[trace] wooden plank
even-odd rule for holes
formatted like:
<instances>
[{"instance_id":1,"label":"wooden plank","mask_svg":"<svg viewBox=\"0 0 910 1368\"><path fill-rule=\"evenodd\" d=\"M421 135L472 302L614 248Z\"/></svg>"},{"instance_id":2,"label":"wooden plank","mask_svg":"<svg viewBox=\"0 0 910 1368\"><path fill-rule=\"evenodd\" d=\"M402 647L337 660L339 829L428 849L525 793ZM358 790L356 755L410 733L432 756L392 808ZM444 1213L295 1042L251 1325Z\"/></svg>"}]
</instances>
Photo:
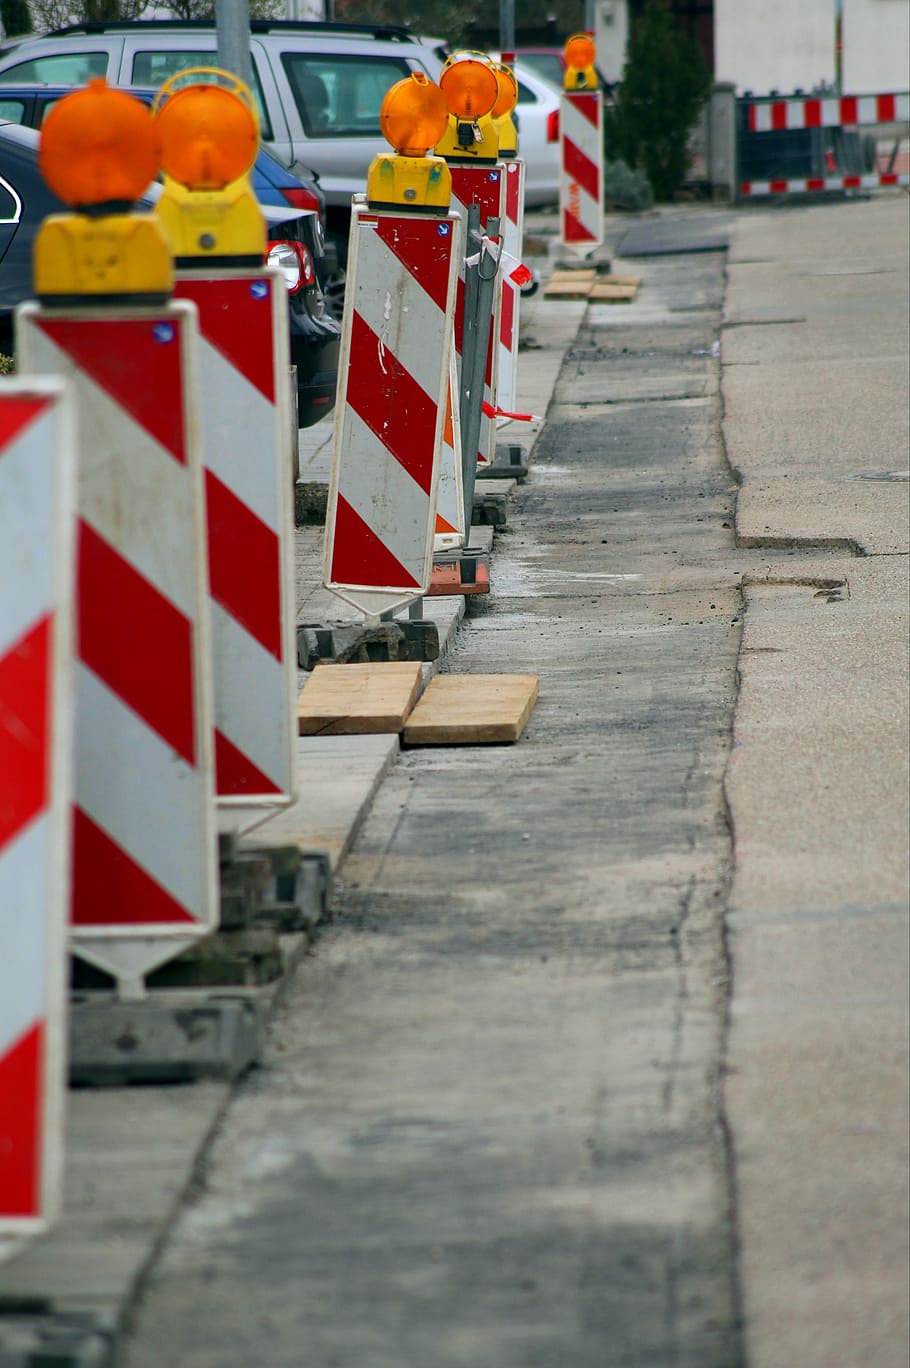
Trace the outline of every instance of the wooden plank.
<instances>
[{"instance_id":1,"label":"wooden plank","mask_svg":"<svg viewBox=\"0 0 910 1368\"><path fill-rule=\"evenodd\" d=\"M380 662L368 664L318 664L297 697L298 734L302 736L360 734L400 731L413 707L420 688L422 674L420 662Z\"/></svg>"},{"instance_id":2,"label":"wooden plank","mask_svg":"<svg viewBox=\"0 0 910 1368\"><path fill-rule=\"evenodd\" d=\"M643 278L639 276L620 276L611 274L606 277L601 278L603 284L628 285L640 286Z\"/></svg>"},{"instance_id":3,"label":"wooden plank","mask_svg":"<svg viewBox=\"0 0 910 1368\"><path fill-rule=\"evenodd\" d=\"M638 285L624 285L609 283L600 283L592 287L588 296L592 301L623 303L631 302L636 296L638 289Z\"/></svg>"},{"instance_id":4,"label":"wooden plank","mask_svg":"<svg viewBox=\"0 0 910 1368\"><path fill-rule=\"evenodd\" d=\"M538 697L539 677L535 675L468 675L442 674L434 677L404 727L403 740L406 745L434 745L514 742L520 737Z\"/></svg>"},{"instance_id":5,"label":"wooden plank","mask_svg":"<svg viewBox=\"0 0 910 1368\"><path fill-rule=\"evenodd\" d=\"M544 297L552 298L581 299L587 298L589 293L597 278L597 271L581 270L577 271L554 271L544 288Z\"/></svg>"},{"instance_id":6,"label":"wooden plank","mask_svg":"<svg viewBox=\"0 0 910 1368\"><path fill-rule=\"evenodd\" d=\"M596 268L575 268L562 266L554 268L550 278L554 282L574 281L578 283L586 281L592 284L597 278L599 273Z\"/></svg>"}]
</instances>

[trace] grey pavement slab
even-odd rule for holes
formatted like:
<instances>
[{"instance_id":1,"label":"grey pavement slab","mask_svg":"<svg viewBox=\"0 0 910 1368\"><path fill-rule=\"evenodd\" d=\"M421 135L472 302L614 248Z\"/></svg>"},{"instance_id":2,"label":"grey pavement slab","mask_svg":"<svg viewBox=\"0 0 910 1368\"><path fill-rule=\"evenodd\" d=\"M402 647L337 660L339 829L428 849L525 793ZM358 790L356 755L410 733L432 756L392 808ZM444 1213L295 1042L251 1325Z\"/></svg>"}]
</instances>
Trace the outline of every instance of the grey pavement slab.
<instances>
[{"instance_id":1,"label":"grey pavement slab","mask_svg":"<svg viewBox=\"0 0 910 1368\"><path fill-rule=\"evenodd\" d=\"M731 461L742 477L735 520L739 541L772 547L777 538L796 548L788 560L748 579L733 744L725 782L734 842L728 935L733 984L724 1102L732 1141L747 1355L751 1368L828 1368L834 1364L894 1368L910 1354L907 1289L910 1274L908 1176L908 922L910 918L910 777L908 773L908 486L905 480L856 480L861 472L907 468L907 202L905 197L741 217L734 232L723 338L725 435ZM843 540L864 555L819 555L825 540ZM800 574L799 547L817 549Z\"/></svg>"},{"instance_id":2,"label":"grey pavement slab","mask_svg":"<svg viewBox=\"0 0 910 1368\"><path fill-rule=\"evenodd\" d=\"M643 222L627 230L616 246L617 254L628 259L709 252L724 252L729 244L732 215L723 213L711 215L686 216L678 219L664 218Z\"/></svg>"},{"instance_id":3,"label":"grey pavement slab","mask_svg":"<svg viewBox=\"0 0 910 1368\"><path fill-rule=\"evenodd\" d=\"M743 481L737 507L737 532L744 543L790 542L851 545L865 553L904 553L910 544L910 483L904 480L870 481L855 478L868 470L906 471L910 465L910 411L907 400L908 346L908 199L904 195L865 202L739 217L731 257L722 341L725 407L724 433L729 460Z\"/></svg>"}]
</instances>

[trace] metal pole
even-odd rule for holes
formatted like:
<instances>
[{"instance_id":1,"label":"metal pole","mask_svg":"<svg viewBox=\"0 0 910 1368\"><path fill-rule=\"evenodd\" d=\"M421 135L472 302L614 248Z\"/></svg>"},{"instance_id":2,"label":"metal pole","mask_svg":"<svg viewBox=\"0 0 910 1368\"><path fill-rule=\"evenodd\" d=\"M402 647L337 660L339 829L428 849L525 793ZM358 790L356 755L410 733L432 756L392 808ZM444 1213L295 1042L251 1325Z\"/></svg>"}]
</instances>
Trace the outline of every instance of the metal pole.
<instances>
[{"instance_id":1,"label":"metal pole","mask_svg":"<svg viewBox=\"0 0 910 1368\"><path fill-rule=\"evenodd\" d=\"M217 58L219 67L235 74L251 89L253 88L250 48L250 24L248 0L216 0Z\"/></svg>"},{"instance_id":2,"label":"metal pole","mask_svg":"<svg viewBox=\"0 0 910 1368\"><path fill-rule=\"evenodd\" d=\"M515 17L514 0L500 0L500 50L503 61L509 64L514 63L515 43Z\"/></svg>"},{"instance_id":3,"label":"metal pole","mask_svg":"<svg viewBox=\"0 0 910 1368\"><path fill-rule=\"evenodd\" d=\"M473 359L477 346L477 317L478 265L466 266L463 314L462 356L459 403L465 527L465 546L469 539L472 511L473 489L469 500L467 489L468 470L474 471L480 427L479 406L473 403ZM469 257L482 250L479 208L475 205L468 205L464 256ZM473 410L478 407L478 416L475 423Z\"/></svg>"},{"instance_id":4,"label":"metal pole","mask_svg":"<svg viewBox=\"0 0 910 1368\"><path fill-rule=\"evenodd\" d=\"M835 92L839 97L843 92L843 0L835 0Z\"/></svg>"},{"instance_id":5,"label":"metal pole","mask_svg":"<svg viewBox=\"0 0 910 1368\"><path fill-rule=\"evenodd\" d=\"M596 23L595 14L595 0L585 0L584 13L585 14L584 25L585 31L594 36Z\"/></svg>"},{"instance_id":6,"label":"metal pole","mask_svg":"<svg viewBox=\"0 0 910 1368\"><path fill-rule=\"evenodd\" d=\"M479 229L479 211L473 205L469 211L469 242L480 241L480 260L474 269L475 277L471 292L472 309L469 316L468 277L466 273L463 346L462 351L462 456L463 490L466 530L466 545L469 538L477 465L477 456L481 423L483 398L495 291L499 273L499 260L482 249L483 235ZM485 232L492 239L499 238L500 222L498 216L487 220ZM477 227L471 232L471 213L478 213Z\"/></svg>"}]
</instances>

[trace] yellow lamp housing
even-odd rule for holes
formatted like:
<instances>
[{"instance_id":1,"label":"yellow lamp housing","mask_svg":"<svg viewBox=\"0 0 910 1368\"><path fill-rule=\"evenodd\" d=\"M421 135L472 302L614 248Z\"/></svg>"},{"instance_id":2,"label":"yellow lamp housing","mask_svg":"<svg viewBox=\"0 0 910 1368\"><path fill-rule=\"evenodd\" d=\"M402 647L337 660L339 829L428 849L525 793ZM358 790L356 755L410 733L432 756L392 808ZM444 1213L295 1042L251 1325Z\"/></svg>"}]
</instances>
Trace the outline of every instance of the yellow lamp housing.
<instances>
[{"instance_id":1,"label":"yellow lamp housing","mask_svg":"<svg viewBox=\"0 0 910 1368\"><path fill-rule=\"evenodd\" d=\"M383 100L380 113L380 129L395 151L377 155L369 169L367 183L367 201L371 209L395 209L444 215L448 212L451 198L451 175L444 159L428 153L445 130L448 120L448 109L442 91L422 73L414 73L391 86Z\"/></svg>"},{"instance_id":2,"label":"yellow lamp housing","mask_svg":"<svg viewBox=\"0 0 910 1368\"><path fill-rule=\"evenodd\" d=\"M130 206L157 176L160 160L159 134L148 108L139 100L111 87L101 78L94 78L87 86L64 98L51 110L42 128L38 155L40 170L51 189L77 212L48 216L38 231L33 248L33 284L36 296L46 305L71 306L90 300L99 304L142 303L157 305L167 300L173 290L173 267L167 242L154 215L130 212Z\"/></svg>"},{"instance_id":3,"label":"yellow lamp housing","mask_svg":"<svg viewBox=\"0 0 910 1368\"><path fill-rule=\"evenodd\" d=\"M452 54L444 66L438 82L447 100L449 112L448 127L436 146L436 152L448 161L495 163L499 154L498 130L492 116L500 91L493 65L484 54L463 52Z\"/></svg>"},{"instance_id":4,"label":"yellow lamp housing","mask_svg":"<svg viewBox=\"0 0 910 1368\"><path fill-rule=\"evenodd\" d=\"M255 103L249 89L231 73L202 66L178 73L160 88L152 108L160 133L164 185L156 210L173 250L177 266L198 266L203 261L216 266L260 266L267 248L267 227L248 175L259 150L259 125Z\"/></svg>"},{"instance_id":5,"label":"yellow lamp housing","mask_svg":"<svg viewBox=\"0 0 910 1368\"><path fill-rule=\"evenodd\" d=\"M46 306L66 307L87 303L114 305L125 303L156 306L167 301L173 291L173 263L170 247L154 214L52 215L41 224L33 246L33 283L36 297Z\"/></svg>"},{"instance_id":6,"label":"yellow lamp housing","mask_svg":"<svg viewBox=\"0 0 910 1368\"><path fill-rule=\"evenodd\" d=\"M569 37L564 48L565 71L564 76L564 88L569 91L598 89L599 84L598 77L595 69L596 51L594 41L588 33L580 32Z\"/></svg>"},{"instance_id":7,"label":"yellow lamp housing","mask_svg":"<svg viewBox=\"0 0 910 1368\"><path fill-rule=\"evenodd\" d=\"M511 67L504 63L493 63L494 71L496 75L499 89L499 95L491 113L497 131L499 148L499 158L512 159L518 155L518 132L512 115L518 98L518 82Z\"/></svg>"}]
</instances>

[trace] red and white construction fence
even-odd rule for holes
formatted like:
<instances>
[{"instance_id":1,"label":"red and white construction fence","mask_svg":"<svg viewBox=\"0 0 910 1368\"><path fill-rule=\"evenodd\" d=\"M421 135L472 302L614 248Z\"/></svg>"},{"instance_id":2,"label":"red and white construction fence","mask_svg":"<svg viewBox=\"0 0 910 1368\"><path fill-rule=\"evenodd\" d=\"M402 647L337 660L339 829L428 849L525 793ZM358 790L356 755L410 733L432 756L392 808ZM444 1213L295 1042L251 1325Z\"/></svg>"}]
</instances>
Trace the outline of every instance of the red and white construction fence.
<instances>
[{"instance_id":1,"label":"red and white construction fence","mask_svg":"<svg viewBox=\"0 0 910 1368\"><path fill-rule=\"evenodd\" d=\"M745 124L749 134L768 134L779 132L885 126L910 122L910 92L888 94L818 97L793 96L778 100L755 101L747 104ZM910 176L905 159L897 165L894 156L884 169L839 175L833 153L829 150L826 156L826 174L806 177L779 177L739 182L739 193L742 197L852 190L865 190L910 185Z\"/></svg>"},{"instance_id":2,"label":"red and white construction fence","mask_svg":"<svg viewBox=\"0 0 910 1368\"><path fill-rule=\"evenodd\" d=\"M748 131L752 133L820 128L847 127L906 122L910 119L910 93L833 97L796 97L750 104L747 113Z\"/></svg>"}]
</instances>

